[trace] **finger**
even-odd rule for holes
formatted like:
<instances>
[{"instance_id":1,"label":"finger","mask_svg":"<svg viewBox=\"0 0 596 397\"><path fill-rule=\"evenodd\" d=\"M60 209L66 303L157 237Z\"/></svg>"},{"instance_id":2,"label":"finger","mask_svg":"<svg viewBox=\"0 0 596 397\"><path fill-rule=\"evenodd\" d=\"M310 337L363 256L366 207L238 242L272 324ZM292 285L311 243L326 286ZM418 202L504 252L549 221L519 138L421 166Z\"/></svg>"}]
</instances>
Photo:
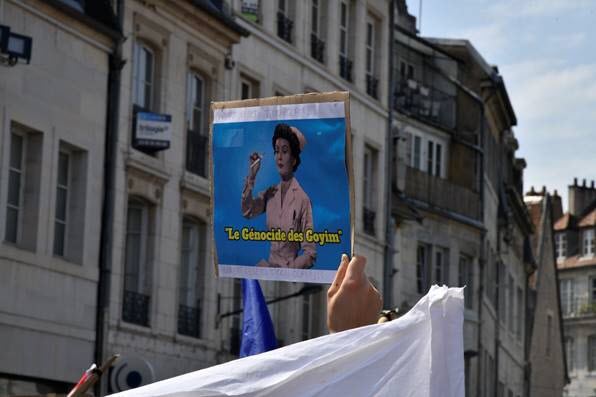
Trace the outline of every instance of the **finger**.
<instances>
[{"instance_id":1,"label":"finger","mask_svg":"<svg viewBox=\"0 0 596 397\"><path fill-rule=\"evenodd\" d=\"M341 260L333 282L330 287L328 293L331 297L338 290L342 283L345 276L349 261L349 257L345 254L342 254Z\"/></svg>"},{"instance_id":2,"label":"finger","mask_svg":"<svg viewBox=\"0 0 596 397\"><path fill-rule=\"evenodd\" d=\"M348 266L346 274L347 279L350 280L359 282L363 281L366 277L364 271L366 263L366 258L361 256L353 256Z\"/></svg>"}]
</instances>

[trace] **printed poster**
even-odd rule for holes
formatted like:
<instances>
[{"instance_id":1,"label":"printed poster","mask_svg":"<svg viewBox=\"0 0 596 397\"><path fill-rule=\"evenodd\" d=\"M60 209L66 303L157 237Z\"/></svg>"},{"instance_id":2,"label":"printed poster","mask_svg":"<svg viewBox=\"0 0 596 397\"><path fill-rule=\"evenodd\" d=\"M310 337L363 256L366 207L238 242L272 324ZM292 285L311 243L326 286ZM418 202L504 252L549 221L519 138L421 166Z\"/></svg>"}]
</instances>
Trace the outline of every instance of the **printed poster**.
<instances>
[{"instance_id":1,"label":"printed poster","mask_svg":"<svg viewBox=\"0 0 596 397\"><path fill-rule=\"evenodd\" d=\"M255 100L213 103L212 108L211 150L214 256L219 276L321 283L330 283L333 279L343 253L351 254L353 223L350 210L351 196L350 184L349 131L349 105L347 92L346 93L311 94Z\"/></svg>"}]
</instances>

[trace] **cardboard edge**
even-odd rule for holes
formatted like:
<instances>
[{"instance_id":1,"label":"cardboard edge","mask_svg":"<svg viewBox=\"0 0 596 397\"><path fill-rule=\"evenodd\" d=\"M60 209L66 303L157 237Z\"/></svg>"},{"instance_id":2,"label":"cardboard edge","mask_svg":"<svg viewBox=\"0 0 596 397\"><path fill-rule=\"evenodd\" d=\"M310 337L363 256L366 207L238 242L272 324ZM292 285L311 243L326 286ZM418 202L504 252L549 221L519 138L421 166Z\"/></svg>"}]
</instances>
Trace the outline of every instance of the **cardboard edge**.
<instances>
[{"instance_id":1,"label":"cardboard edge","mask_svg":"<svg viewBox=\"0 0 596 397\"><path fill-rule=\"evenodd\" d=\"M214 194L214 179L213 177L214 173L213 150L213 132L214 106L214 102L211 102L209 114L209 145L208 151L209 161L209 190L210 212L211 247L212 259L213 257L216 278L219 278L219 271L215 233L214 214L215 216L214 201L215 203Z\"/></svg>"}]
</instances>

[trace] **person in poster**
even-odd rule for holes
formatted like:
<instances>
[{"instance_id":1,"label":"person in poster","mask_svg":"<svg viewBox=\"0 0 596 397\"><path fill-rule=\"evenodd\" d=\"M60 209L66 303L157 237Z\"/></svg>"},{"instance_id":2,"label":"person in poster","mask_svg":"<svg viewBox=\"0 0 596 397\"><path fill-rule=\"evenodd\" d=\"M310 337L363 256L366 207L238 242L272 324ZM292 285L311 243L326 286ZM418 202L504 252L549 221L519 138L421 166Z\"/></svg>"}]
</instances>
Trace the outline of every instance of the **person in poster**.
<instances>
[{"instance_id":1,"label":"person in poster","mask_svg":"<svg viewBox=\"0 0 596 397\"><path fill-rule=\"evenodd\" d=\"M281 181L277 186L271 186L253 198L253 190L256 177L261 165L262 157L256 152L252 153L249 159L249 170L242 193L241 209L244 217L249 219L266 212L266 223L269 230L281 229L286 232L305 232L313 229L312 205L309 198L300 185L294 174L301 162L300 155L306 144L306 138L296 127L292 127L287 124L281 123L276 125L272 139L272 144L277 168ZM312 267L316 259L316 246L315 242L272 241L268 261L262 260L257 265L263 267L275 267L305 269Z\"/></svg>"}]
</instances>

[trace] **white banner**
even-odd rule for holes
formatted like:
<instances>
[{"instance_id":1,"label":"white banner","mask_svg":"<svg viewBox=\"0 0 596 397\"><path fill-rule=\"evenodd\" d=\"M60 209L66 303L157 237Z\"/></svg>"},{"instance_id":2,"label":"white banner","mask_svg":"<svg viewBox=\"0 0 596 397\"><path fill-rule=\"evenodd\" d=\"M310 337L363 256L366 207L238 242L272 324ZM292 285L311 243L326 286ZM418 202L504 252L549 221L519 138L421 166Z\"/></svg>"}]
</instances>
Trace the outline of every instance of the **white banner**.
<instances>
[{"instance_id":1,"label":"white banner","mask_svg":"<svg viewBox=\"0 0 596 397\"><path fill-rule=\"evenodd\" d=\"M117 394L118 397L149 396L219 397L224 396L274 396L295 397L318 396L416 396L427 397L464 396L463 313L464 304L463 288L434 287L405 315L393 321L350 330L298 343L265 353L240 359Z\"/></svg>"}]
</instances>

